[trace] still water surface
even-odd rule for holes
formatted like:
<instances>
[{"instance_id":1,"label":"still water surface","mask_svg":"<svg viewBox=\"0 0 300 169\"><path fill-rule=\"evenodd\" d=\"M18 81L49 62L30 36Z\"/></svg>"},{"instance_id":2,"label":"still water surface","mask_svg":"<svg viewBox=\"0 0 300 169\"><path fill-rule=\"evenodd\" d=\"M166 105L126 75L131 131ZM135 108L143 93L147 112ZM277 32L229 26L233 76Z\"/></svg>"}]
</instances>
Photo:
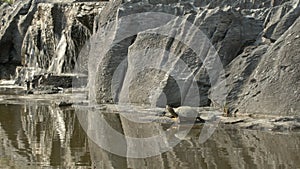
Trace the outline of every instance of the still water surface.
<instances>
[{"instance_id":1,"label":"still water surface","mask_svg":"<svg viewBox=\"0 0 300 169\"><path fill-rule=\"evenodd\" d=\"M286 132L280 133L276 133L248 130L239 130L234 128L226 127L220 125L210 138L205 143L200 144L198 140L199 134L201 130L201 125L194 126L186 137L181 139L179 143L168 151L155 156L140 159L138 158L127 158L116 155L104 150L90 138L88 137L80 120L83 114L77 114L72 107L63 108L50 104L37 101L26 101L17 103L0 104L0 168L106 168L138 168L178 168L213 169L217 168L224 169L229 169L233 168L240 169L257 168L266 169L270 168L279 169L295 169L300 167L300 134ZM156 129L154 130L152 124L142 125L133 125L129 122L121 122L120 117L117 115L105 115L117 131L118 126L123 128L121 133L135 136L139 133L154 133L158 130L167 130L168 127L159 124L155 124ZM91 112L84 112L86 116ZM104 138L109 137L109 133L105 133L108 134ZM121 147L126 145L115 145Z\"/></svg>"}]
</instances>

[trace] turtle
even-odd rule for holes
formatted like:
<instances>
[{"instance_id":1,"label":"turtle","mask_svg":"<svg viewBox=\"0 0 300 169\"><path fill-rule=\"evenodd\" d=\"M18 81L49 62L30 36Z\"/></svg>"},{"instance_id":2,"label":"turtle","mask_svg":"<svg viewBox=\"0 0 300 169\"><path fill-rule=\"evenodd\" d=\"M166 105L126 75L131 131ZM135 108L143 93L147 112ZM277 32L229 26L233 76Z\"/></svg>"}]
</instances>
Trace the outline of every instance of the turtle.
<instances>
[{"instance_id":1,"label":"turtle","mask_svg":"<svg viewBox=\"0 0 300 169\"><path fill-rule=\"evenodd\" d=\"M170 117L176 121L177 122L204 122L206 121L201 118L200 119L199 113L196 109L188 106L183 106L176 108L171 107L170 105L166 105L165 112L166 112L165 116Z\"/></svg>"}]
</instances>

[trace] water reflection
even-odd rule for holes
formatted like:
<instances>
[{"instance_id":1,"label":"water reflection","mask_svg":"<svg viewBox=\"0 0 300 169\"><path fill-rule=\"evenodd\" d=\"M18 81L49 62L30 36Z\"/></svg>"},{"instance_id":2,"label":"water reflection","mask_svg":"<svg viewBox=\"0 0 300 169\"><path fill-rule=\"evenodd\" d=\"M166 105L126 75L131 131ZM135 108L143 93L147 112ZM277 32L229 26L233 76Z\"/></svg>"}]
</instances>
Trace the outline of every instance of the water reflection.
<instances>
[{"instance_id":1,"label":"water reflection","mask_svg":"<svg viewBox=\"0 0 300 169\"><path fill-rule=\"evenodd\" d=\"M90 166L91 164L89 156L89 151L87 138L80 126L73 110L65 110L63 111L57 107L53 107L49 105L40 105L40 103L33 104L26 104L16 105L12 104L4 105L0 105L0 131L1 141L0 166L8 166L22 168L26 164L30 166L64 166L68 167L75 166Z\"/></svg>"},{"instance_id":2,"label":"water reflection","mask_svg":"<svg viewBox=\"0 0 300 169\"><path fill-rule=\"evenodd\" d=\"M174 126L167 124L163 125L158 123L140 123L129 120L124 116L104 110L100 112L89 110L75 113L73 108L66 108L62 109L56 106L49 104L42 104L38 102L25 102L21 104L0 104L0 167L30 168L43 166L53 168L139 168L220 168L224 169L235 168L284 168L288 169L295 168L300 165L300 156L299 152L300 138L300 133L270 133L258 131L242 130L221 126L217 129L210 139L201 145L198 140L202 126L200 125L193 126L187 135L181 133L187 126ZM99 124L89 123L85 123L87 119L95 121L98 116L89 116L94 112L103 117L110 126L121 134L128 136L139 138L144 138L163 133L167 136L163 139L143 147L140 151L159 145L163 148L167 148L169 150L157 155L141 159L137 158L128 158L113 154L101 148L96 140L87 136L87 133L103 138L113 147L126 153L133 151L131 143L124 137L124 144L118 144L107 130L100 131L96 130ZM169 144L162 145L163 140ZM175 142L179 144L172 144L169 142ZM168 145L170 147L162 147Z\"/></svg>"}]
</instances>

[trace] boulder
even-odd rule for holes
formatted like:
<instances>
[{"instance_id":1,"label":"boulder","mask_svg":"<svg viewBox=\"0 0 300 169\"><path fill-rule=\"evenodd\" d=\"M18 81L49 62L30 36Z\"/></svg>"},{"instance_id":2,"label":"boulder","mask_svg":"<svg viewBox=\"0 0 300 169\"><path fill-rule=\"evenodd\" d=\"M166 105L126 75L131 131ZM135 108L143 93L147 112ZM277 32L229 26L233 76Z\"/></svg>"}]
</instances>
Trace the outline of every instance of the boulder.
<instances>
[{"instance_id":1,"label":"boulder","mask_svg":"<svg viewBox=\"0 0 300 169\"><path fill-rule=\"evenodd\" d=\"M219 68L216 72L221 74L222 67L228 64L242 51L244 47L255 42L260 33L263 29L263 21L252 18L247 18L233 8L225 9L218 8L214 9L197 10L195 4L189 3L191 7L187 8L187 2L182 2L178 5L172 1L168 1L160 3L152 1L144 1L140 2L127 2L119 5L118 11L112 2L101 12L111 9L116 12L116 18L107 17L106 21L102 16L99 20L99 28L103 31L113 32L110 41L112 45L108 51L100 55L98 63L91 63L90 67L98 73L89 77L97 79L92 86L92 95L97 94L89 98L94 98L98 103L109 102L127 102L141 104L151 104L164 107L166 103L176 106L187 104L191 106L206 106L210 104L210 100L208 95L210 87L219 77L210 77L213 71L206 68L214 64L215 60L209 61L211 63L204 62L205 59L218 53L220 58ZM126 22L118 22L123 18L127 18L131 16L137 15L145 17L144 22L148 23L150 19L155 19L155 14L161 14L161 19L156 23L148 24L138 23L139 17ZM101 53L99 47L93 46L91 53ZM118 73L118 82L114 83L113 77L117 71L121 71ZM111 29L112 26L108 26L109 21L114 22L118 27ZM120 40L120 37L125 34L128 35L132 33L131 37L127 37ZM150 52L139 53L142 49L150 49ZM196 45L191 43L193 41L200 42ZM193 24L193 29L188 28ZM162 51L154 51L159 48ZM186 70L187 66L192 70ZM129 25L135 25L135 28ZM158 32L163 35L157 35ZM94 58L92 62L98 59ZM132 32L127 30L135 30ZM151 13L147 15L144 13ZM119 70L120 66L122 71Z\"/></svg>"}]
</instances>

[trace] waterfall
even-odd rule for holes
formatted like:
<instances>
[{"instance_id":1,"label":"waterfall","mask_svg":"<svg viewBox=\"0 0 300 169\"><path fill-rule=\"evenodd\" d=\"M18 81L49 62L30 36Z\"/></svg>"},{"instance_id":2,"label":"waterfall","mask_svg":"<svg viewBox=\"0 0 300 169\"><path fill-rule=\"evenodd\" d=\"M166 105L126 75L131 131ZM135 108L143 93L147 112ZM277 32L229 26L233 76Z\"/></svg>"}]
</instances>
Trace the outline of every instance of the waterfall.
<instances>
[{"instance_id":1,"label":"waterfall","mask_svg":"<svg viewBox=\"0 0 300 169\"><path fill-rule=\"evenodd\" d=\"M64 29L62 32L62 35L55 52L56 56L52 59L51 63L48 69L48 72L52 72L56 74L61 74L64 61L67 45L67 41Z\"/></svg>"}]
</instances>

